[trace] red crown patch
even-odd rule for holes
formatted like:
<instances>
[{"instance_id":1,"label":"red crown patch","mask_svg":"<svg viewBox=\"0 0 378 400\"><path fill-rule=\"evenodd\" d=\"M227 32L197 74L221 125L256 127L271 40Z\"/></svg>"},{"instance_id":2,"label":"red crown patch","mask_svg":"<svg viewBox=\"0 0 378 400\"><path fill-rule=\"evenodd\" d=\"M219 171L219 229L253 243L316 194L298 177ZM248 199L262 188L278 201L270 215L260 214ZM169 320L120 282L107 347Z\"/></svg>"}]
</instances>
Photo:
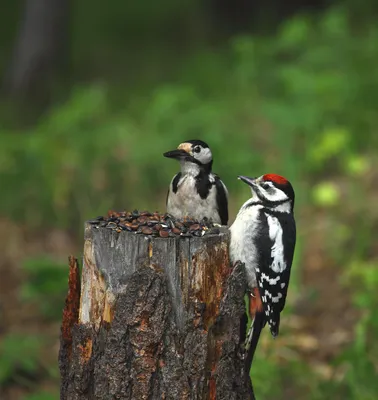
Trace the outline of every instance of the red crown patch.
<instances>
[{"instance_id":1,"label":"red crown patch","mask_svg":"<svg viewBox=\"0 0 378 400\"><path fill-rule=\"evenodd\" d=\"M278 184L287 184L287 179L279 175L273 174L266 174L262 176L265 181L271 181Z\"/></svg>"}]
</instances>

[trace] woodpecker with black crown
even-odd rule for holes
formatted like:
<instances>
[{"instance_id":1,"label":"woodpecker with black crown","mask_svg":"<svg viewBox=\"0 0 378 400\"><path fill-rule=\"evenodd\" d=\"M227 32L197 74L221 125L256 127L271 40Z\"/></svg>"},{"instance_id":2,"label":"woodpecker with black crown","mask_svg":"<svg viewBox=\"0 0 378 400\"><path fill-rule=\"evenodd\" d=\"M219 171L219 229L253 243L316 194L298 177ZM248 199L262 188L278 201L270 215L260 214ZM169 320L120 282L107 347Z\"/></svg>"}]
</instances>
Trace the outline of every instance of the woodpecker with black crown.
<instances>
[{"instance_id":1,"label":"woodpecker with black crown","mask_svg":"<svg viewBox=\"0 0 378 400\"><path fill-rule=\"evenodd\" d=\"M249 371L262 329L268 323L271 333L275 337L279 334L280 314L285 305L296 240L296 226L294 216L294 208L295 194L292 186L288 180L281 176L273 174L267 174L257 178L251 178L244 176L238 176L241 180L251 187L252 197L244 203L231 227L230 256L232 262L240 261L245 264L249 294L249 313L252 320L252 325L247 335L245 347L245 368Z\"/></svg>"},{"instance_id":2,"label":"woodpecker with black crown","mask_svg":"<svg viewBox=\"0 0 378 400\"><path fill-rule=\"evenodd\" d=\"M180 144L176 150L165 152L164 157L176 159L180 162L181 171L174 176L170 184L166 202L167 212L177 218L181 218L188 216L200 220L206 217L215 223L223 225L227 225L228 219L228 192L226 187L218 176L212 172L212 168L213 160L211 151L208 145L204 142L200 140L189 140Z\"/></svg>"}]
</instances>

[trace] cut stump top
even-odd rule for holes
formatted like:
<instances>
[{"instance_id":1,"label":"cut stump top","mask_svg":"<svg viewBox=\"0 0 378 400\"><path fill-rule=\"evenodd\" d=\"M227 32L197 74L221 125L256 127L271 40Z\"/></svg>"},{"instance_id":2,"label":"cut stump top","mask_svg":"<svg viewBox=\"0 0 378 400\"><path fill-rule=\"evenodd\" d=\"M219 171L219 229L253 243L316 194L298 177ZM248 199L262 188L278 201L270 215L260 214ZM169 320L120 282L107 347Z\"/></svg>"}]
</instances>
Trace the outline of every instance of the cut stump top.
<instances>
[{"instance_id":1,"label":"cut stump top","mask_svg":"<svg viewBox=\"0 0 378 400\"><path fill-rule=\"evenodd\" d=\"M185 237L175 236L165 238L125 231L118 232L106 227L97 226L92 223L86 223L80 312L79 321L83 323L93 323L98 327L102 319L110 323L112 304L117 294L123 287L127 286L129 278L138 268L146 266L164 271L167 278L169 291L172 297L177 326L182 329L185 323L189 304L196 304L205 308L204 321L205 327L211 326L222 296L222 287L230 271L228 252L229 233L227 227L219 228L219 233Z\"/></svg>"}]
</instances>

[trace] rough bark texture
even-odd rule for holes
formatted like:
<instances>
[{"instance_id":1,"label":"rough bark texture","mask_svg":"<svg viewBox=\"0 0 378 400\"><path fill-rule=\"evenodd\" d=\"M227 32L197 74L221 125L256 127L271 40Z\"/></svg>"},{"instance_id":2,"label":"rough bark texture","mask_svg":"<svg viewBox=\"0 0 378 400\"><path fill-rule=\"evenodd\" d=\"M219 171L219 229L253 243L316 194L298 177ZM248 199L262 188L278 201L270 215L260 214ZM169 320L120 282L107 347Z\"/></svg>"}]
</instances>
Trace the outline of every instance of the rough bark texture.
<instances>
[{"instance_id":1,"label":"rough bark texture","mask_svg":"<svg viewBox=\"0 0 378 400\"><path fill-rule=\"evenodd\" d=\"M68 376L72 352L72 326L78 322L80 302L80 277L77 259L70 255L69 260L69 269L68 292L63 313L61 332L61 343L59 355L59 366L62 379L61 394L65 393L67 388Z\"/></svg>"},{"instance_id":2,"label":"rough bark texture","mask_svg":"<svg viewBox=\"0 0 378 400\"><path fill-rule=\"evenodd\" d=\"M85 239L79 320L72 328L72 355L67 365L67 359L60 360L62 378L61 399L250 399L254 398L250 379L244 372L241 347L245 335L246 321L244 298L245 288L244 265L238 265L231 271L228 256L228 232L224 231L219 235L188 238L157 238L126 232L117 233L105 228L95 228L87 223L85 231ZM60 356L67 358L67 352L61 351Z\"/></svg>"}]
</instances>

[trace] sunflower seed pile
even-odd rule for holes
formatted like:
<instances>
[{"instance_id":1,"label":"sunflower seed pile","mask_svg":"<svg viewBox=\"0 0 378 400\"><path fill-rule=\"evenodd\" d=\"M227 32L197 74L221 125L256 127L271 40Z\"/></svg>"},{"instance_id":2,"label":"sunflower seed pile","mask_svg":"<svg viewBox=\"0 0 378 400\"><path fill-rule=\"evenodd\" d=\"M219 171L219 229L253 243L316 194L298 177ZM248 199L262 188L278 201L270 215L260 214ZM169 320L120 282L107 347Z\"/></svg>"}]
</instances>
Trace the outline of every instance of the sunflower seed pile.
<instances>
[{"instance_id":1,"label":"sunflower seed pile","mask_svg":"<svg viewBox=\"0 0 378 400\"><path fill-rule=\"evenodd\" d=\"M140 212L137 210L130 212L121 212L109 211L107 216L100 216L92 220L86 221L96 228L103 227L110 229L119 233L123 231L133 232L139 234L150 235L154 237L160 237L164 238L177 236L184 237L201 236L209 234L219 234L221 230L210 220L205 218L200 221L187 217L180 219L175 218L169 214L159 214L158 212L152 213L145 211Z\"/></svg>"}]
</instances>

